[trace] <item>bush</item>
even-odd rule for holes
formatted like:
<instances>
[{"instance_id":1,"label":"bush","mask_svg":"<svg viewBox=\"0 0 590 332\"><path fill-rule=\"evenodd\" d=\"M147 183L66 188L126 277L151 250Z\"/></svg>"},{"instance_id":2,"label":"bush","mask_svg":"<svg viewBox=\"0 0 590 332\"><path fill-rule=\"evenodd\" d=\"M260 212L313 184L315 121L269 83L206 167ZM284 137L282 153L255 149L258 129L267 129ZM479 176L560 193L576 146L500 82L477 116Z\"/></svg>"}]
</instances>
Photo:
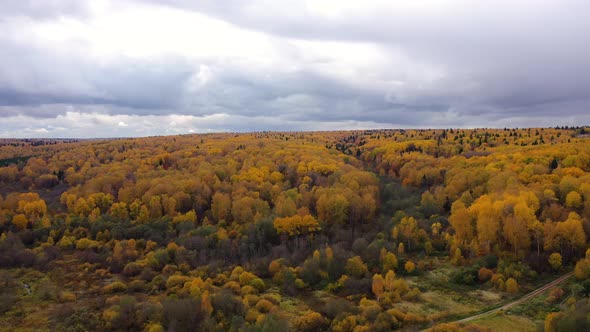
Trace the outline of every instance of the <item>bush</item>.
<instances>
[{"instance_id":1,"label":"bush","mask_svg":"<svg viewBox=\"0 0 590 332\"><path fill-rule=\"evenodd\" d=\"M183 287L184 284L190 280L188 277L180 275L172 275L167 279L166 283L166 287L169 291L177 287Z\"/></svg>"},{"instance_id":2,"label":"bush","mask_svg":"<svg viewBox=\"0 0 590 332\"><path fill-rule=\"evenodd\" d=\"M274 305L269 301L265 299L260 299L262 300L259 300L255 307L256 307L257 310L262 313L268 313L272 309Z\"/></svg>"},{"instance_id":3,"label":"bush","mask_svg":"<svg viewBox=\"0 0 590 332\"><path fill-rule=\"evenodd\" d=\"M128 286L128 290L135 292L141 293L146 291L147 287L146 288L146 283L142 280L134 280L130 282Z\"/></svg>"},{"instance_id":4,"label":"bush","mask_svg":"<svg viewBox=\"0 0 590 332\"><path fill-rule=\"evenodd\" d=\"M328 321L319 313L311 311L309 311L304 314L298 317L293 320L293 326L294 330L299 331L322 331L326 329Z\"/></svg>"},{"instance_id":5,"label":"bush","mask_svg":"<svg viewBox=\"0 0 590 332\"><path fill-rule=\"evenodd\" d=\"M345 267L345 271L350 275L354 277L359 278L363 277L368 271L366 264L365 264L360 256L354 256L348 260Z\"/></svg>"},{"instance_id":6,"label":"bush","mask_svg":"<svg viewBox=\"0 0 590 332\"><path fill-rule=\"evenodd\" d=\"M340 298L329 298L326 302L325 307L324 305L323 311L324 315L330 319L334 319L337 315L342 314L358 314L358 308L347 300Z\"/></svg>"},{"instance_id":7,"label":"bush","mask_svg":"<svg viewBox=\"0 0 590 332\"><path fill-rule=\"evenodd\" d=\"M115 293L119 293L127 291L127 285L122 282L118 281L113 283L102 288L102 292L105 294Z\"/></svg>"},{"instance_id":8,"label":"bush","mask_svg":"<svg viewBox=\"0 0 590 332\"><path fill-rule=\"evenodd\" d=\"M259 278L255 278L249 282L249 285L253 287L259 291L259 292L263 292L265 290L266 286L263 280Z\"/></svg>"},{"instance_id":9,"label":"bush","mask_svg":"<svg viewBox=\"0 0 590 332\"><path fill-rule=\"evenodd\" d=\"M453 283L467 285L475 285L478 278L478 266L472 267L462 267L458 269L458 270L451 274L451 278L450 278Z\"/></svg>"},{"instance_id":10,"label":"bush","mask_svg":"<svg viewBox=\"0 0 590 332\"><path fill-rule=\"evenodd\" d=\"M506 282L506 291L511 294L515 294L519 291L519 287L517 281L513 278L509 278Z\"/></svg>"},{"instance_id":11,"label":"bush","mask_svg":"<svg viewBox=\"0 0 590 332\"><path fill-rule=\"evenodd\" d=\"M564 290L561 288L558 287L551 290L548 297L546 299L547 302L550 303L555 303L559 301L562 297L564 294Z\"/></svg>"},{"instance_id":12,"label":"bush","mask_svg":"<svg viewBox=\"0 0 590 332\"><path fill-rule=\"evenodd\" d=\"M478 270L478 278L481 283L484 283L491 279L494 273L493 272L493 271L485 267L483 267Z\"/></svg>"},{"instance_id":13,"label":"bush","mask_svg":"<svg viewBox=\"0 0 590 332\"><path fill-rule=\"evenodd\" d=\"M60 302L72 302L76 301L76 294L72 292L66 291L62 291L61 293L60 291L58 298Z\"/></svg>"}]
</instances>

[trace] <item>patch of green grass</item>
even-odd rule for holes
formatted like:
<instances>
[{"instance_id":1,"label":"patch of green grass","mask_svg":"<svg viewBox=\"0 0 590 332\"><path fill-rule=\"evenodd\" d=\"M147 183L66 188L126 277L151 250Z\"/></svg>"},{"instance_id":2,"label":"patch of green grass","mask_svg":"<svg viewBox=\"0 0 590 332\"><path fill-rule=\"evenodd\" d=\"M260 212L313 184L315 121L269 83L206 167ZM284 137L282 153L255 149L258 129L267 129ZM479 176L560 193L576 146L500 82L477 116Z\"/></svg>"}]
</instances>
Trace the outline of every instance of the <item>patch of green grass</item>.
<instances>
[{"instance_id":1,"label":"patch of green grass","mask_svg":"<svg viewBox=\"0 0 590 332\"><path fill-rule=\"evenodd\" d=\"M537 331L537 323L529 318L520 316L499 313L486 316L476 320L471 321L470 323L488 327L495 331L513 331L532 332Z\"/></svg>"},{"instance_id":2,"label":"patch of green grass","mask_svg":"<svg viewBox=\"0 0 590 332\"><path fill-rule=\"evenodd\" d=\"M536 320L544 320L547 314L551 312L560 311L556 304L546 303L547 296L546 292L542 295L540 295L527 301L510 308L507 312L515 315L526 316Z\"/></svg>"}]
</instances>

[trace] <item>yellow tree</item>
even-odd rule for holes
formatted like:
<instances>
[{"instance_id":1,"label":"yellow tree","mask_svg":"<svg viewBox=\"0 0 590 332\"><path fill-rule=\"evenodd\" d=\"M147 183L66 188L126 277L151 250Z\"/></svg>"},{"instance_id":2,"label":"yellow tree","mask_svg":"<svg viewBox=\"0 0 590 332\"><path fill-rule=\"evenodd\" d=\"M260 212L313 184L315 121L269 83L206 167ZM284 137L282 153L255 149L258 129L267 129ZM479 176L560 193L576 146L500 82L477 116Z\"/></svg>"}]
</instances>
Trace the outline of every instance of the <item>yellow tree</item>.
<instances>
[{"instance_id":1,"label":"yellow tree","mask_svg":"<svg viewBox=\"0 0 590 332\"><path fill-rule=\"evenodd\" d=\"M476 217L476 223L477 235L479 243L486 245L488 252L492 243L496 243L498 240L498 235L501 227L499 210L501 210L501 202L495 205L491 198L487 195L483 195L470 206L469 211Z\"/></svg>"},{"instance_id":2,"label":"yellow tree","mask_svg":"<svg viewBox=\"0 0 590 332\"><path fill-rule=\"evenodd\" d=\"M223 220L228 220L228 218L231 214L231 198L226 194L220 192L216 192L212 198L211 211L216 222Z\"/></svg>"},{"instance_id":3,"label":"yellow tree","mask_svg":"<svg viewBox=\"0 0 590 332\"><path fill-rule=\"evenodd\" d=\"M569 251L570 256L574 252L576 248L582 248L586 242L586 236L584 230L582 221L580 216L576 212L571 212L566 220L566 221L557 223L556 231L561 241L560 241Z\"/></svg>"},{"instance_id":4,"label":"yellow tree","mask_svg":"<svg viewBox=\"0 0 590 332\"><path fill-rule=\"evenodd\" d=\"M395 273L393 270L389 270L386 274L385 276L385 280L384 287L386 291L393 291L395 288L395 282L396 278L395 277Z\"/></svg>"},{"instance_id":5,"label":"yellow tree","mask_svg":"<svg viewBox=\"0 0 590 332\"><path fill-rule=\"evenodd\" d=\"M417 230L417 224L416 220L412 217L405 217L401 219L400 223L397 227L399 231L399 232L405 240L407 244L407 249L411 251L411 242Z\"/></svg>"},{"instance_id":6,"label":"yellow tree","mask_svg":"<svg viewBox=\"0 0 590 332\"><path fill-rule=\"evenodd\" d=\"M562 265L562 256L558 253L552 253L549 257L548 261L550 265L554 270L558 270Z\"/></svg>"},{"instance_id":7,"label":"yellow tree","mask_svg":"<svg viewBox=\"0 0 590 332\"><path fill-rule=\"evenodd\" d=\"M519 250L528 248L530 245L530 240L526 223L521 220L513 215L508 215L504 220L504 227L503 225L504 237L512 247L514 251L515 255L517 255Z\"/></svg>"},{"instance_id":8,"label":"yellow tree","mask_svg":"<svg viewBox=\"0 0 590 332\"><path fill-rule=\"evenodd\" d=\"M577 192L576 191L572 191L567 194L565 203L567 207L573 209L579 209L582 205L582 199L581 195Z\"/></svg>"},{"instance_id":9,"label":"yellow tree","mask_svg":"<svg viewBox=\"0 0 590 332\"><path fill-rule=\"evenodd\" d=\"M506 282L506 291L511 294L515 294L517 293L519 289L518 282L513 278L509 278Z\"/></svg>"},{"instance_id":10,"label":"yellow tree","mask_svg":"<svg viewBox=\"0 0 590 332\"><path fill-rule=\"evenodd\" d=\"M462 245L470 242L473 237L473 231L472 218L468 210L462 201L457 201L452 205L451 214L449 218L449 222L455 231L455 235L458 242Z\"/></svg>"},{"instance_id":11,"label":"yellow tree","mask_svg":"<svg viewBox=\"0 0 590 332\"><path fill-rule=\"evenodd\" d=\"M372 279L372 289L373 295L374 293L377 298L377 300L379 300L383 294L385 282L381 274L375 274Z\"/></svg>"},{"instance_id":12,"label":"yellow tree","mask_svg":"<svg viewBox=\"0 0 590 332\"><path fill-rule=\"evenodd\" d=\"M13 217L12 222L19 230L23 230L26 229L29 222L25 215L23 214L18 214Z\"/></svg>"},{"instance_id":13,"label":"yellow tree","mask_svg":"<svg viewBox=\"0 0 590 332\"><path fill-rule=\"evenodd\" d=\"M318 218L322 221L331 224L344 224L348 217L348 213L349 203L345 196L339 193L323 193L318 199L316 205L317 210L318 214Z\"/></svg>"},{"instance_id":14,"label":"yellow tree","mask_svg":"<svg viewBox=\"0 0 590 332\"><path fill-rule=\"evenodd\" d=\"M385 272L396 269L398 266L398 262L397 258L394 253L390 252L386 252L383 256L382 261L382 271Z\"/></svg>"},{"instance_id":15,"label":"yellow tree","mask_svg":"<svg viewBox=\"0 0 590 332\"><path fill-rule=\"evenodd\" d=\"M318 221L312 216L308 214L303 216L297 215L290 217L276 218L273 223L274 227L279 234L286 234L291 237L296 237L300 235L308 234L316 231L320 229Z\"/></svg>"}]
</instances>

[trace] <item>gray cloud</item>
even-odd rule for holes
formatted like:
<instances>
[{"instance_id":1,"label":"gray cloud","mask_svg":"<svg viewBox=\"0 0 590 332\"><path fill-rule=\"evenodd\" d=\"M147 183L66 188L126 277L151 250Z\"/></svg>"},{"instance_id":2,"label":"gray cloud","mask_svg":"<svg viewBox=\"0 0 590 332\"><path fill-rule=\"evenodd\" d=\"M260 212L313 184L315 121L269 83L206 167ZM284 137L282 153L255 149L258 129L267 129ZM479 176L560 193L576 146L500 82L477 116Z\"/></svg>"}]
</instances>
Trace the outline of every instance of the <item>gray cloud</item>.
<instances>
[{"instance_id":1,"label":"gray cloud","mask_svg":"<svg viewBox=\"0 0 590 332\"><path fill-rule=\"evenodd\" d=\"M27 1L21 2L1 1L3 12L0 19L0 117L32 135L59 133L57 123L53 128L27 128L19 119L34 122L38 119L70 119L76 114L87 124L106 128L102 114L123 121L144 119L177 115L189 115L196 125L180 127L184 130L220 130L309 129L342 125L375 127L400 126L422 127L580 124L588 120L587 111L590 105L590 47L585 35L588 30L587 3L583 1L512 2L474 3L470 1L453 1L427 6L417 3L391 6L389 1L343 12L318 11L299 1L186 1L180 0L150 1L123 1L126 6L166 8L203 15L229 23L233 29L259 33L273 47L275 62L261 62L245 50L245 54L188 54L174 50L155 55L129 56L116 52L105 55L93 49L92 40L72 38L55 44L32 33L33 39L15 37L32 22L59 22L64 16L83 23L98 15L86 2L53 0L45 2ZM137 134L167 132L154 120L143 126L126 126L101 129L104 135L115 135L123 130ZM366 49L378 54L378 58L363 58ZM4 136L15 131L5 125L0 130ZM196 126L199 119L207 119L208 127ZM349 62L347 51L361 53ZM205 49L212 46L187 39ZM307 47L320 47L318 52Z\"/></svg>"},{"instance_id":2,"label":"gray cloud","mask_svg":"<svg viewBox=\"0 0 590 332\"><path fill-rule=\"evenodd\" d=\"M587 1L549 1L541 3L534 1L515 2L506 1L475 3L471 1L449 1L440 8L432 10L423 6L400 6L392 9L388 7L368 9L342 16L326 17L312 11L299 1L277 3L272 1L241 2L237 0L229 2L168 0L156 2L213 15L238 26L284 37L310 40L368 42L380 44L385 48L401 50L417 61L441 65L447 72L447 78L434 83L428 90L409 91L416 104L472 105L475 110L482 104L499 112L518 112L523 116L538 106L561 103L572 99L588 100L590 96L587 87L590 82L590 44L586 42L586 32L590 28L587 13L589 8ZM278 14L283 8L289 8L286 14ZM573 110L584 115L585 109ZM553 115L559 114L559 110L554 110ZM456 91L455 87L466 87Z\"/></svg>"}]
</instances>

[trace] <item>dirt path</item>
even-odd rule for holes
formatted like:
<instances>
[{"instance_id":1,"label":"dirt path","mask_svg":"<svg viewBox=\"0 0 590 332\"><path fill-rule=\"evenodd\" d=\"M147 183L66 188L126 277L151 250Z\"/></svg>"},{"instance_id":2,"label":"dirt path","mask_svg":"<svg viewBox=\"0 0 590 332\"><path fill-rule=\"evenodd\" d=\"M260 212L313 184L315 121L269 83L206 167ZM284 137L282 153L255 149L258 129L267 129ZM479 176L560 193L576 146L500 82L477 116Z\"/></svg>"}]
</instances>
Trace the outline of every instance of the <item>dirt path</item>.
<instances>
[{"instance_id":1,"label":"dirt path","mask_svg":"<svg viewBox=\"0 0 590 332\"><path fill-rule=\"evenodd\" d=\"M471 316L455 321L455 323L467 322L473 320L495 313L506 310L512 306L517 305L530 299L542 293L548 289L566 280L573 275L573 271L539 288L518 299L503 306L498 308L487 311L486 312Z\"/></svg>"}]
</instances>

